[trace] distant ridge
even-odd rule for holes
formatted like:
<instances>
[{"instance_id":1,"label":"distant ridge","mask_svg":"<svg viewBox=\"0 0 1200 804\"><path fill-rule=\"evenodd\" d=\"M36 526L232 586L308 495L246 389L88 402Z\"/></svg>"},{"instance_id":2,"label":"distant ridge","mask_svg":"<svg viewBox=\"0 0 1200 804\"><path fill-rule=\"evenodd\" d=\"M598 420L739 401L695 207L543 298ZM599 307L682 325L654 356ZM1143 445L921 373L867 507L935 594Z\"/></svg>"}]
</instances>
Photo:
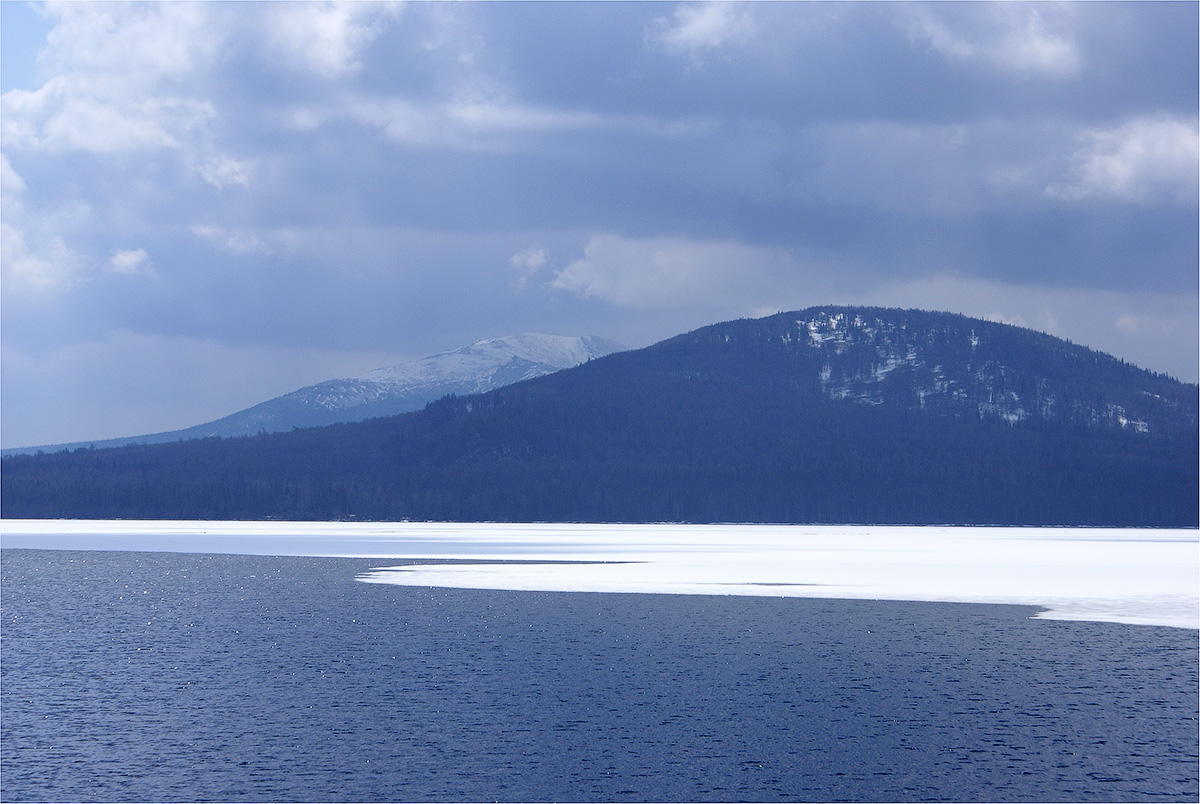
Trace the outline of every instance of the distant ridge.
<instances>
[{"instance_id":1,"label":"distant ridge","mask_svg":"<svg viewBox=\"0 0 1200 804\"><path fill-rule=\"evenodd\" d=\"M560 371L479 394L447 396L415 412L388 418L244 438L5 458L0 464L5 517L252 518L485 521L746 522L1197 527L1200 389L1040 332L953 314L878 308L819 307L762 318L715 324L638 350L615 353Z\"/></svg>"},{"instance_id":2,"label":"distant ridge","mask_svg":"<svg viewBox=\"0 0 1200 804\"><path fill-rule=\"evenodd\" d=\"M28 454L85 448L106 448L137 444L158 444L200 438L245 436L389 416L420 409L424 405L449 394L482 393L501 386L571 367L624 348L615 342L592 336L574 337L529 333L479 341L458 349L378 369L354 378L334 379L294 391L213 421L179 430L130 437L8 449L2 455Z\"/></svg>"}]
</instances>

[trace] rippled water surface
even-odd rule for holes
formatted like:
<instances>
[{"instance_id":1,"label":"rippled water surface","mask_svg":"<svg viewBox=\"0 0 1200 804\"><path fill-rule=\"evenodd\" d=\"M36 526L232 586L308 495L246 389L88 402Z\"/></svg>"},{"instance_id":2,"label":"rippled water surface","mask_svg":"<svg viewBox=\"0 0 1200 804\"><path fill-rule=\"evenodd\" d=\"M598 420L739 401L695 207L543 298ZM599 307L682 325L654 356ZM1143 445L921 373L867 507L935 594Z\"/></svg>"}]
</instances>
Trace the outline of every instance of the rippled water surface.
<instances>
[{"instance_id":1,"label":"rippled water surface","mask_svg":"<svg viewBox=\"0 0 1200 804\"><path fill-rule=\"evenodd\" d=\"M380 560L145 553L5 550L0 558L3 652L0 656L0 795L5 800L200 800L259 801L489 800L1190 800L1197 800L1197 631L1187 629L1029 619L1029 607L807 599L433 589L359 583L354 578Z\"/></svg>"}]
</instances>

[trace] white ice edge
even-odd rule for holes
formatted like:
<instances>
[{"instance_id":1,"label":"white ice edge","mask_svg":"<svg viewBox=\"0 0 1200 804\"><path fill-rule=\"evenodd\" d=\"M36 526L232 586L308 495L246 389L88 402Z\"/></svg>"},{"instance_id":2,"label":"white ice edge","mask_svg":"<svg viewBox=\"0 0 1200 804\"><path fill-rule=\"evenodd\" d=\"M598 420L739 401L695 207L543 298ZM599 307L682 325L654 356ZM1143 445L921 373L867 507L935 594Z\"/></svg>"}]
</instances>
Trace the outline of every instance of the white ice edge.
<instances>
[{"instance_id":1,"label":"white ice edge","mask_svg":"<svg viewBox=\"0 0 1200 804\"><path fill-rule=\"evenodd\" d=\"M277 555L348 556L394 559L459 559L470 563L381 566L359 578L370 583L488 589L765 596L1020 604L1046 608L1037 617L1200 628L1200 534L1195 530L1069 528L903 527L854 526L521 524L0 520L0 547L15 548L127 550Z\"/></svg>"}]
</instances>

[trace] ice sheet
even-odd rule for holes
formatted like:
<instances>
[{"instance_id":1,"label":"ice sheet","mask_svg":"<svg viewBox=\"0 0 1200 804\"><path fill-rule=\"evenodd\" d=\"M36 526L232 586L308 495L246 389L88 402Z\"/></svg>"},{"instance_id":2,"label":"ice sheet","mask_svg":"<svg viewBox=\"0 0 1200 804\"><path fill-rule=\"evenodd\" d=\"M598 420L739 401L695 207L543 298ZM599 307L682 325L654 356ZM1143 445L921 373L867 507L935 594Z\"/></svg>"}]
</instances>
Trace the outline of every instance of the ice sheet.
<instances>
[{"instance_id":1,"label":"ice sheet","mask_svg":"<svg viewBox=\"0 0 1200 804\"><path fill-rule=\"evenodd\" d=\"M1196 530L842 526L375 523L53 521L4 520L0 522L0 545L11 548L142 550L288 555L466 559L471 563L382 566L360 579L375 583L493 589L743 595L1028 604L1047 608L1040 617L1200 628L1200 539Z\"/></svg>"}]
</instances>

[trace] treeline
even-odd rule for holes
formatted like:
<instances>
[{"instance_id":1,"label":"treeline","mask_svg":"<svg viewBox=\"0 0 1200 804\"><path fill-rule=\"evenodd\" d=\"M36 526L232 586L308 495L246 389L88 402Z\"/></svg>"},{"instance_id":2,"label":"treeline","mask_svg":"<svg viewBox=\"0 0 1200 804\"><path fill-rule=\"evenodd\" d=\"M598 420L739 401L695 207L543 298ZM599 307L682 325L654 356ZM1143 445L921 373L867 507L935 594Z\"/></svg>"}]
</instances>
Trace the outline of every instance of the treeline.
<instances>
[{"instance_id":1,"label":"treeline","mask_svg":"<svg viewBox=\"0 0 1200 804\"><path fill-rule=\"evenodd\" d=\"M823 397L809 370L779 349L765 349L751 338L713 348L703 333L645 350L615 354L574 369L476 396L445 398L416 413L358 423L243 438L5 458L1 464L4 517L447 520L451 521L740 522L1161 526L1196 527L1199 447L1195 426L1148 434L1035 421L1011 425L1001 419L946 415L898 405L868 405Z\"/></svg>"}]
</instances>

